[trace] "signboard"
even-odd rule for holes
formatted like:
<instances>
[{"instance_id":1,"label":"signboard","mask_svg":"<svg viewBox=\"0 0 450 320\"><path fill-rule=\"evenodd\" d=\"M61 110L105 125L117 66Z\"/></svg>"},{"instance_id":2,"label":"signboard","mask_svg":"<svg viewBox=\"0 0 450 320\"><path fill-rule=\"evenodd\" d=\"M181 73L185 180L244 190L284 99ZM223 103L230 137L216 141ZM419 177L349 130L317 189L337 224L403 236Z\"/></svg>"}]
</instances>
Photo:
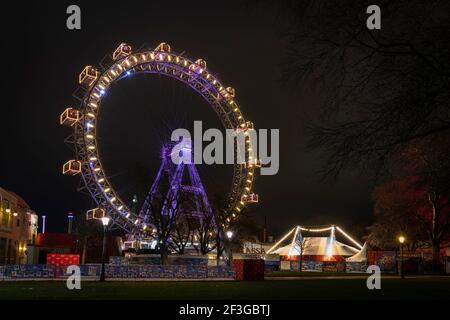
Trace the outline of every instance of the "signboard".
<instances>
[{"instance_id":1,"label":"signboard","mask_svg":"<svg viewBox=\"0 0 450 320\"><path fill-rule=\"evenodd\" d=\"M261 255L266 253L266 251L264 247L260 244L258 243L248 242L244 242L243 245L243 253L246 254L254 254Z\"/></svg>"},{"instance_id":2,"label":"signboard","mask_svg":"<svg viewBox=\"0 0 450 320\"><path fill-rule=\"evenodd\" d=\"M78 265L80 262L80 255L76 254L47 254L47 265Z\"/></svg>"}]
</instances>

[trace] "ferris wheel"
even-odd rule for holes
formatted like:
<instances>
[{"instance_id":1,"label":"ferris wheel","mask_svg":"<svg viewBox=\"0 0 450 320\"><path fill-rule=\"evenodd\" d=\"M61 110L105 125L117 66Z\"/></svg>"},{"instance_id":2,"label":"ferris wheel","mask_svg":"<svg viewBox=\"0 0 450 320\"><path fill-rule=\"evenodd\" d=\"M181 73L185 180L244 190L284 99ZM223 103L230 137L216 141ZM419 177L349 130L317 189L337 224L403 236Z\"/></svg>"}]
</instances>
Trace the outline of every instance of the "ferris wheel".
<instances>
[{"instance_id":1,"label":"ferris wheel","mask_svg":"<svg viewBox=\"0 0 450 320\"><path fill-rule=\"evenodd\" d=\"M121 43L114 52L101 62L99 67L86 66L79 75L79 81L80 87L75 91L74 96L79 102L79 108L69 107L60 115L60 124L70 126L73 132L65 141L72 145L75 153L75 158L66 162L63 166L63 174L72 176L81 175L81 182L80 191L87 191L95 202L97 207L88 211L88 216L100 218L104 216L110 217L112 221L111 227L120 228L129 233L139 231L145 234L149 231L149 224L128 206L114 189L105 172L98 149L97 130L99 121L98 114L102 104L102 98L112 84L118 82L122 79L140 73L159 74L182 82L202 96L216 113L225 129L232 129L244 133L248 149L245 153L245 163L241 164L236 163L234 167L230 190L227 197L226 218L221 227L226 227L236 219L248 203L258 203L258 195L252 192L255 170L261 167L261 162L252 156L251 149L251 140L247 131L255 129L253 123L246 120L235 98L235 90L231 87L226 87L209 71L205 60L201 59L193 60L183 55L172 52L171 47L163 41L156 48L148 49L143 49L133 52L131 46L125 43Z\"/></svg>"}]
</instances>

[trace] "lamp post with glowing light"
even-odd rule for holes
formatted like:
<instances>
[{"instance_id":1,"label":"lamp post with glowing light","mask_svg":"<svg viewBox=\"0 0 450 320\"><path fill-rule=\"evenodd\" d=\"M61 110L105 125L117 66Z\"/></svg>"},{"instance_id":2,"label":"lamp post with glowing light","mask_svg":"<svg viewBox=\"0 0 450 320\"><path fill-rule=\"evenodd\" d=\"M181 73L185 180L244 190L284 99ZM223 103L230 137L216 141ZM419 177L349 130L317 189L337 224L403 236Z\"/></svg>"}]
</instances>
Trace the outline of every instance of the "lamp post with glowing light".
<instances>
[{"instance_id":1,"label":"lamp post with glowing light","mask_svg":"<svg viewBox=\"0 0 450 320\"><path fill-rule=\"evenodd\" d=\"M228 262L231 267L232 255L232 250L231 241L233 236L233 232L230 230L226 232L227 240L228 238L229 254L229 260Z\"/></svg>"},{"instance_id":2,"label":"lamp post with glowing light","mask_svg":"<svg viewBox=\"0 0 450 320\"><path fill-rule=\"evenodd\" d=\"M46 221L46 217L44 214L42 217L42 234L45 234Z\"/></svg>"},{"instance_id":3,"label":"lamp post with glowing light","mask_svg":"<svg viewBox=\"0 0 450 320\"><path fill-rule=\"evenodd\" d=\"M138 201L137 195L134 195L132 199L132 206L131 208L132 212L136 213L137 209L137 205Z\"/></svg>"},{"instance_id":4,"label":"lamp post with glowing light","mask_svg":"<svg viewBox=\"0 0 450 320\"><path fill-rule=\"evenodd\" d=\"M109 223L110 219L111 218L104 216L106 217L101 218L101 219L103 226L103 238L102 255L102 259L101 257L102 263L101 270L100 281L103 282L105 281L105 261L106 241L106 229Z\"/></svg>"},{"instance_id":5,"label":"lamp post with glowing light","mask_svg":"<svg viewBox=\"0 0 450 320\"><path fill-rule=\"evenodd\" d=\"M72 232L73 218L73 214L71 213L69 213L67 217L68 217L68 232L66 233L71 234Z\"/></svg>"},{"instance_id":6,"label":"lamp post with glowing light","mask_svg":"<svg viewBox=\"0 0 450 320\"><path fill-rule=\"evenodd\" d=\"M403 261L403 245L405 241L406 240L404 236L400 236L399 235L398 240L400 244L400 265L399 270L401 278L404 279Z\"/></svg>"}]
</instances>

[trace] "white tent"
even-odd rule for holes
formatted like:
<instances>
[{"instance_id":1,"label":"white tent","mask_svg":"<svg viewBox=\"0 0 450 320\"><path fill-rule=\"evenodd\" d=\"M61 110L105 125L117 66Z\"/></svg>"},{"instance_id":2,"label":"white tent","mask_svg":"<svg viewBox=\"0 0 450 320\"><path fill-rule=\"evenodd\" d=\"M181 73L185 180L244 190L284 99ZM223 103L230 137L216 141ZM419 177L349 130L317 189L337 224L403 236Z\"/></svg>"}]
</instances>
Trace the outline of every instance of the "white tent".
<instances>
[{"instance_id":1,"label":"white tent","mask_svg":"<svg viewBox=\"0 0 450 320\"><path fill-rule=\"evenodd\" d=\"M368 242L364 243L363 247L359 252L352 256L346 259L346 261L351 262L362 262L367 261L367 243Z\"/></svg>"},{"instance_id":2,"label":"white tent","mask_svg":"<svg viewBox=\"0 0 450 320\"><path fill-rule=\"evenodd\" d=\"M358 253L364 248L364 247L342 230L339 226L331 225L332 226L321 228L314 228L297 226L292 229L286 234L275 244L269 249L267 253L272 253L290 256L300 255L303 246L303 255L332 256L353 256ZM336 240L336 232L338 232L357 247L355 247L342 243ZM317 237L310 236L304 237L302 233L318 233ZM328 231L330 235L327 238L320 234ZM282 246L287 242L290 244Z\"/></svg>"},{"instance_id":3,"label":"white tent","mask_svg":"<svg viewBox=\"0 0 450 320\"><path fill-rule=\"evenodd\" d=\"M335 255L348 256L352 256L360 250L350 246L337 241L333 238L329 237L304 237L303 248L304 250L303 255L307 256L310 255L327 256ZM301 254L301 249L299 245L294 242L288 245L279 248L273 251L273 253L281 255L285 255L294 256Z\"/></svg>"}]
</instances>

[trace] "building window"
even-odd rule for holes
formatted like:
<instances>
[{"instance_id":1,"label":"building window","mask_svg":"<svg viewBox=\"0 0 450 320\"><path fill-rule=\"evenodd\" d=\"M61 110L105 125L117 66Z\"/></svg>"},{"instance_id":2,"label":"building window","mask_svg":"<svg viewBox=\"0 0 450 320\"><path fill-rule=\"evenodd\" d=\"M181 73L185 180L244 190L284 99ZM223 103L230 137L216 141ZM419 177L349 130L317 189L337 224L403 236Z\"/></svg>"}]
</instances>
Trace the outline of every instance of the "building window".
<instances>
[{"instance_id":1,"label":"building window","mask_svg":"<svg viewBox=\"0 0 450 320\"><path fill-rule=\"evenodd\" d=\"M9 217L11 212L10 203L7 199L3 199L3 209L0 225L5 228L8 228Z\"/></svg>"}]
</instances>

